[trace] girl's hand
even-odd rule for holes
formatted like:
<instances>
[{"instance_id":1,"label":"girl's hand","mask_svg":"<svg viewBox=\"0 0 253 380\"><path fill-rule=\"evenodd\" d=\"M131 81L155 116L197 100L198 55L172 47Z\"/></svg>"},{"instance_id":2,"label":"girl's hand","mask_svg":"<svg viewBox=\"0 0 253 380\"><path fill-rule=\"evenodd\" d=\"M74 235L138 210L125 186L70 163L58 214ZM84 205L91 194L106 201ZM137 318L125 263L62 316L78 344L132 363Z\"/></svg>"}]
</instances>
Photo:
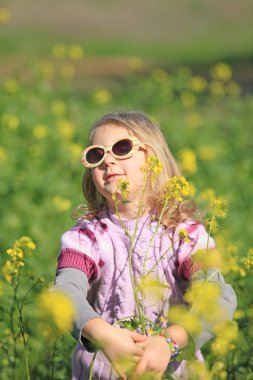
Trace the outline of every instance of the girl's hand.
<instances>
[{"instance_id":1,"label":"girl's hand","mask_svg":"<svg viewBox=\"0 0 253 380\"><path fill-rule=\"evenodd\" d=\"M169 346L164 337L156 335L157 336L152 336L148 337L146 342L142 343L137 343L137 346L144 348L145 350L138 364L137 365L133 375L129 378L132 380L138 379L138 375L139 376L144 373L153 373L154 379L161 379L162 375L166 370L171 358L171 354Z\"/></svg>"},{"instance_id":2,"label":"girl's hand","mask_svg":"<svg viewBox=\"0 0 253 380\"><path fill-rule=\"evenodd\" d=\"M100 347L111 363L114 369L119 375L121 378L125 380L130 373L133 373L135 367L144 353L145 347L145 341L147 341L147 337L136 332L125 329L121 329L112 327L110 333L105 335L100 341Z\"/></svg>"}]
</instances>

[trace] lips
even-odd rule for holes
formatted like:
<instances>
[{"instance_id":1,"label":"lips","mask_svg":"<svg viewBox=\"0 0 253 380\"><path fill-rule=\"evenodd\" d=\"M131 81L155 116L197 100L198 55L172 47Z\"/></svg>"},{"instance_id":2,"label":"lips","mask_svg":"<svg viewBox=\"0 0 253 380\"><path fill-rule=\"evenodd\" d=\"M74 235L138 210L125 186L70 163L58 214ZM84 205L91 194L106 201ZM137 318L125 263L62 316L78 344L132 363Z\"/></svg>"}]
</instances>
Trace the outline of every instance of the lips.
<instances>
[{"instance_id":1,"label":"lips","mask_svg":"<svg viewBox=\"0 0 253 380\"><path fill-rule=\"evenodd\" d=\"M111 179L112 180L120 176L122 176L122 174L112 173L108 174L105 178L105 182L106 181Z\"/></svg>"}]
</instances>

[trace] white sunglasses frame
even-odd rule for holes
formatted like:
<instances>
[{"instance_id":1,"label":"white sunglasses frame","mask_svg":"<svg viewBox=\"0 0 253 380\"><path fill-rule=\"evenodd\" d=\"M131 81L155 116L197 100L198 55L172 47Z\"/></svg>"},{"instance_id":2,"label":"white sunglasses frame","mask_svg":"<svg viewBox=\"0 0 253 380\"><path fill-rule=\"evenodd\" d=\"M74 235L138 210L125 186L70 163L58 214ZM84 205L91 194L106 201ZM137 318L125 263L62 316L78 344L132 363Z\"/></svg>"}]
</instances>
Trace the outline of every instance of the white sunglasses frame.
<instances>
[{"instance_id":1,"label":"white sunglasses frame","mask_svg":"<svg viewBox=\"0 0 253 380\"><path fill-rule=\"evenodd\" d=\"M119 159L124 159L133 156L138 150L140 148L147 150L145 145L139 141L136 137L129 136L118 139L113 144L113 145L107 147L100 145L93 145L88 147L82 152L81 157L81 164L87 168L93 168L99 166L104 160L109 152L114 158ZM123 140L128 140L132 141L133 145L133 146L130 152L123 156L119 156L113 153L112 148L114 145ZM92 164L89 163L86 158L87 153L94 148L101 148L104 150L104 154L102 158L99 162Z\"/></svg>"}]
</instances>

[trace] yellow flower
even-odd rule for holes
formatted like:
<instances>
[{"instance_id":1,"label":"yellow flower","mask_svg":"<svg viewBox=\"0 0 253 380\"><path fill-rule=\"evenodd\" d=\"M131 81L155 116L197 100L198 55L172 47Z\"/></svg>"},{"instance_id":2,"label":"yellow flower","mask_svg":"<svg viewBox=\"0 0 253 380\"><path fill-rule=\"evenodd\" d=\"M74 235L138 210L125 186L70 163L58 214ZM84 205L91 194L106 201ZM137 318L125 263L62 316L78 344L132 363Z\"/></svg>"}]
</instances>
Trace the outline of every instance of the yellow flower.
<instances>
[{"instance_id":1,"label":"yellow flower","mask_svg":"<svg viewBox=\"0 0 253 380\"><path fill-rule=\"evenodd\" d=\"M51 106L51 112L56 116L60 116L61 118L64 114L66 109L65 103L63 101L59 100L55 100L55 102L54 100Z\"/></svg>"},{"instance_id":2,"label":"yellow flower","mask_svg":"<svg viewBox=\"0 0 253 380\"><path fill-rule=\"evenodd\" d=\"M237 98L240 97L242 89L241 88L239 84L233 81L230 81L226 86L226 92L229 96Z\"/></svg>"},{"instance_id":3,"label":"yellow flower","mask_svg":"<svg viewBox=\"0 0 253 380\"><path fill-rule=\"evenodd\" d=\"M21 238L15 241L14 246L23 249L27 248L30 252L31 251L35 250L36 246L34 242L32 241L30 237L26 236L22 236Z\"/></svg>"},{"instance_id":4,"label":"yellow flower","mask_svg":"<svg viewBox=\"0 0 253 380\"><path fill-rule=\"evenodd\" d=\"M195 112L194 112L187 114L186 121L187 125L192 128L197 128L201 127L203 123L203 119L201 115Z\"/></svg>"},{"instance_id":5,"label":"yellow flower","mask_svg":"<svg viewBox=\"0 0 253 380\"><path fill-rule=\"evenodd\" d=\"M38 297L37 301L38 307L38 313L40 320L45 323L51 317L53 321L59 332L59 333L63 334L71 331L72 326L74 318L75 318L76 312L74 305L71 299L64 293L57 290L52 291L45 291L41 293Z\"/></svg>"},{"instance_id":6,"label":"yellow flower","mask_svg":"<svg viewBox=\"0 0 253 380\"><path fill-rule=\"evenodd\" d=\"M143 62L141 58L137 56L133 56L128 59L128 67L133 70L140 70L143 66Z\"/></svg>"},{"instance_id":7,"label":"yellow flower","mask_svg":"<svg viewBox=\"0 0 253 380\"><path fill-rule=\"evenodd\" d=\"M190 79L189 83L189 87L193 92L200 93L204 91L207 87L207 83L206 79L200 76L194 76Z\"/></svg>"},{"instance_id":8,"label":"yellow flower","mask_svg":"<svg viewBox=\"0 0 253 380\"><path fill-rule=\"evenodd\" d=\"M60 196L56 196L54 197L53 197L52 201L54 205L57 210L58 211L63 212L69 210L71 208L71 204L70 200L64 198Z\"/></svg>"},{"instance_id":9,"label":"yellow flower","mask_svg":"<svg viewBox=\"0 0 253 380\"><path fill-rule=\"evenodd\" d=\"M48 80L52 79L52 78L54 74L54 68L51 62L47 61L43 62L38 66L38 68L39 72L44 79Z\"/></svg>"},{"instance_id":10,"label":"yellow flower","mask_svg":"<svg viewBox=\"0 0 253 380\"><path fill-rule=\"evenodd\" d=\"M159 176L163 168L162 164L159 160L158 158L153 155L150 155L147 159L145 163L142 167L141 170L143 170L149 176L153 179L157 176Z\"/></svg>"},{"instance_id":11,"label":"yellow flower","mask_svg":"<svg viewBox=\"0 0 253 380\"><path fill-rule=\"evenodd\" d=\"M4 86L5 90L9 93L15 93L17 91L18 87L18 82L14 79L7 79L6 81L5 79Z\"/></svg>"},{"instance_id":12,"label":"yellow flower","mask_svg":"<svg viewBox=\"0 0 253 380\"><path fill-rule=\"evenodd\" d=\"M197 161L195 152L193 150L189 148L184 148L186 149L181 149L178 153L179 160L180 166L183 172L187 174L194 174L197 170Z\"/></svg>"},{"instance_id":13,"label":"yellow flower","mask_svg":"<svg viewBox=\"0 0 253 380\"><path fill-rule=\"evenodd\" d=\"M42 124L39 124L34 128L33 133L34 137L39 140L44 139L47 135L48 134L46 126Z\"/></svg>"},{"instance_id":14,"label":"yellow flower","mask_svg":"<svg viewBox=\"0 0 253 380\"><path fill-rule=\"evenodd\" d=\"M214 80L210 82L209 87L210 94L215 97L223 97L225 94L225 87L223 83L217 80Z\"/></svg>"},{"instance_id":15,"label":"yellow flower","mask_svg":"<svg viewBox=\"0 0 253 380\"><path fill-rule=\"evenodd\" d=\"M7 156L5 148L4 148L0 146L0 164L5 162L7 158Z\"/></svg>"},{"instance_id":16,"label":"yellow flower","mask_svg":"<svg viewBox=\"0 0 253 380\"><path fill-rule=\"evenodd\" d=\"M154 68L151 74L152 76L156 81L164 83L164 81L168 80L169 76L169 75L164 69L160 68Z\"/></svg>"},{"instance_id":17,"label":"yellow flower","mask_svg":"<svg viewBox=\"0 0 253 380\"><path fill-rule=\"evenodd\" d=\"M194 197L196 193L196 188L192 182L189 182L189 195L190 197Z\"/></svg>"},{"instance_id":18,"label":"yellow flower","mask_svg":"<svg viewBox=\"0 0 253 380\"><path fill-rule=\"evenodd\" d=\"M234 342L237 338L239 333L237 323L234 321L224 321L226 322L219 323L214 329L214 331L216 335L216 337L211 345L211 349L213 353L217 356L224 356L229 352L235 348Z\"/></svg>"},{"instance_id":19,"label":"yellow flower","mask_svg":"<svg viewBox=\"0 0 253 380\"><path fill-rule=\"evenodd\" d=\"M204 146L203 146L198 149L198 154L200 158L200 159L205 160L211 160L215 158L217 154L217 150L214 146L208 145Z\"/></svg>"},{"instance_id":20,"label":"yellow flower","mask_svg":"<svg viewBox=\"0 0 253 380\"><path fill-rule=\"evenodd\" d=\"M170 178L168 182L166 183L165 188L165 201L174 200L180 202L184 199L183 198L188 196L189 194L189 184L185 178L181 176L175 176L171 178Z\"/></svg>"},{"instance_id":21,"label":"yellow flower","mask_svg":"<svg viewBox=\"0 0 253 380\"><path fill-rule=\"evenodd\" d=\"M74 144L74 143L70 145L69 148L72 155L75 159L80 157L81 154L83 150L82 146L78 144Z\"/></svg>"},{"instance_id":22,"label":"yellow flower","mask_svg":"<svg viewBox=\"0 0 253 380\"><path fill-rule=\"evenodd\" d=\"M5 8L0 8L0 24L3 23L1 24L8 23L10 21L11 17L11 15L10 10L9 10Z\"/></svg>"},{"instance_id":23,"label":"yellow flower","mask_svg":"<svg viewBox=\"0 0 253 380\"><path fill-rule=\"evenodd\" d=\"M79 45L74 44L74 45L69 46L68 50L68 54L71 59L76 61L81 59L82 57L83 59L84 51L83 53L83 48Z\"/></svg>"},{"instance_id":24,"label":"yellow flower","mask_svg":"<svg viewBox=\"0 0 253 380\"><path fill-rule=\"evenodd\" d=\"M3 294L3 288L4 290L3 284L4 283L0 282L0 298Z\"/></svg>"},{"instance_id":25,"label":"yellow flower","mask_svg":"<svg viewBox=\"0 0 253 380\"><path fill-rule=\"evenodd\" d=\"M180 95L181 101L183 106L186 107L186 108L195 106L197 102L197 100L195 96L192 92L188 91L183 91Z\"/></svg>"},{"instance_id":26,"label":"yellow flower","mask_svg":"<svg viewBox=\"0 0 253 380\"><path fill-rule=\"evenodd\" d=\"M162 299L164 294L167 294L167 291L169 287L167 284L165 284L150 276L143 276L140 281L138 285L138 291L143 295L145 299L150 301L151 303L158 302Z\"/></svg>"},{"instance_id":27,"label":"yellow flower","mask_svg":"<svg viewBox=\"0 0 253 380\"><path fill-rule=\"evenodd\" d=\"M210 72L211 75L214 79L226 82L227 81L229 81L232 77L232 68L228 65L223 63L219 63L211 67Z\"/></svg>"},{"instance_id":28,"label":"yellow flower","mask_svg":"<svg viewBox=\"0 0 253 380\"><path fill-rule=\"evenodd\" d=\"M187 363L187 369L186 369L189 379L193 380L212 380L213 378L212 373L208 371L208 370L203 362L200 362L196 360L192 360Z\"/></svg>"},{"instance_id":29,"label":"yellow flower","mask_svg":"<svg viewBox=\"0 0 253 380\"><path fill-rule=\"evenodd\" d=\"M62 44L58 44L54 46L53 45L52 52L53 56L57 58L64 58L66 54L66 47L65 45L61 43Z\"/></svg>"},{"instance_id":30,"label":"yellow flower","mask_svg":"<svg viewBox=\"0 0 253 380\"><path fill-rule=\"evenodd\" d=\"M220 198L216 198L210 202L210 211L214 217L225 218L227 214L228 207L228 203L227 200Z\"/></svg>"},{"instance_id":31,"label":"yellow flower","mask_svg":"<svg viewBox=\"0 0 253 380\"><path fill-rule=\"evenodd\" d=\"M20 123L20 121L18 117L14 115L8 114L3 114L2 119L4 125L5 125L9 128L13 130L17 129L19 127Z\"/></svg>"},{"instance_id":32,"label":"yellow flower","mask_svg":"<svg viewBox=\"0 0 253 380\"><path fill-rule=\"evenodd\" d=\"M239 310L239 309L235 311L234 315L234 319L237 320L241 319L241 318L245 317L246 313L244 310Z\"/></svg>"},{"instance_id":33,"label":"yellow flower","mask_svg":"<svg viewBox=\"0 0 253 380\"><path fill-rule=\"evenodd\" d=\"M189 238L188 232L184 229L180 229L178 232L178 235L179 239L187 243L189 243L192 241Z\"/></svg>"},{"instance_id":34,"label":"yellow flower","mask_svg":"<svg viewBox=\"0 0 253 380\"><path fill-rule=\"evenodd\" d=\"M74 128L72 122L66 119L61 119L57 121L57 127L60 134L64 139L69 140L73 137L74 132Z\"/></svg>"},{"instance_id":35,"label":"yellow flower","mask_svg":"<svg viewBox=\"0 0 253 380\"><path fill-rule=\"evenodd\" d=\"M63 66L62 67L60 71L61 74L64 79L70 79L74 77L75 73L75 67L71 64L67 64Z\"/></svg>"},{"instance_id":36,"label":"yellow flower","mask_svg":"<svg viewBox=\"0 0 253 380\"><path fill-rule=\"evenodd\" d=\"M247 269L251 269L252 271L253 267L253 248L250 248L248 252L246 257L242 258L242 262Z\"/></svg>"},{"instance_id":37,"label":"yellow flower","mask_svg":"<svg viewBox=\"0 0 253 380\"><path fill-rule=\"evenodd\" d=\"M201 192L200 195L200 200L203 200L207 202L212 202L216 197L215 192L214 190L210 188L207 188Z\"/></svg>"},{"instance_id":38,"label":"yellow flower","mask_svg":"<svg viewBox=\"0 0 253 380\"><path fill-rule=\"evenodd\" d=\"M112 97L112 95L110 91L108 89L101 87L94 92L93 97L94 101L99 105L103 105L109 103Z\"/></svg>"},{"instance_id":39,"label":"yellow flower","mask_svg":"<svg viewBox=\"0 0 253 380\"><path fill-rule=\"evenodd\" d=\"M189 333L189 334L193 336L197 336L201 331L202 330L202 326L200 320L195 314L191 313L186 309L182 306L174 306L170 308L168 316L168 321L173 324L178 324L185 328Z\"/></svg>"}]
</instances>

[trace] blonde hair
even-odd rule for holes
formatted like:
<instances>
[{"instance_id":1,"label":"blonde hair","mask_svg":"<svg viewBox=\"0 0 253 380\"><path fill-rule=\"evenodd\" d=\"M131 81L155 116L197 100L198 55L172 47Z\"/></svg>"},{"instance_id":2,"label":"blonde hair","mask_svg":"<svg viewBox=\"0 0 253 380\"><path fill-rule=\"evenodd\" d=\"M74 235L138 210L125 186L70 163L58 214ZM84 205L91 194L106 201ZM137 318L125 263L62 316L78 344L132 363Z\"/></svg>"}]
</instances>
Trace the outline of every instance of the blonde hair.
<instances>
[{"instance_id":1,"label":"blonde hair","mask_svg":"<svg viewBox=\"0 0 253 380\"><path fill-rule=\"evenodd\" d=\"M159 217L162 206L158 200L161 199L164 192L164 187L167 181L172 177L181 175L179 168L170 150L163 134L161 130L154 120L152 120L146 113L135 111L128 111L126 112L119 112L109 113L105 115L94 124L91 128L88 139L90 145L94 133L97 128L110 124L117 125L124 127L132 134L138 138L146 147L148 156L152 155L159 159L163 167L162 173L158 176L156 181L150 181L147 200L151 210ZM81 205L78 210L87 212L81 217L88 218L97 215L106 204L106 200L98 192L93 182L90 169L86 169L84 174L82 183L84 195L88 205L84 208ZM192 216L196 210L195 206L192 202L184 201L177 206L172 214L169 209L163 214L162 223L167 226L177 225L180 222Z\"/></svg>"}]
</instances>

